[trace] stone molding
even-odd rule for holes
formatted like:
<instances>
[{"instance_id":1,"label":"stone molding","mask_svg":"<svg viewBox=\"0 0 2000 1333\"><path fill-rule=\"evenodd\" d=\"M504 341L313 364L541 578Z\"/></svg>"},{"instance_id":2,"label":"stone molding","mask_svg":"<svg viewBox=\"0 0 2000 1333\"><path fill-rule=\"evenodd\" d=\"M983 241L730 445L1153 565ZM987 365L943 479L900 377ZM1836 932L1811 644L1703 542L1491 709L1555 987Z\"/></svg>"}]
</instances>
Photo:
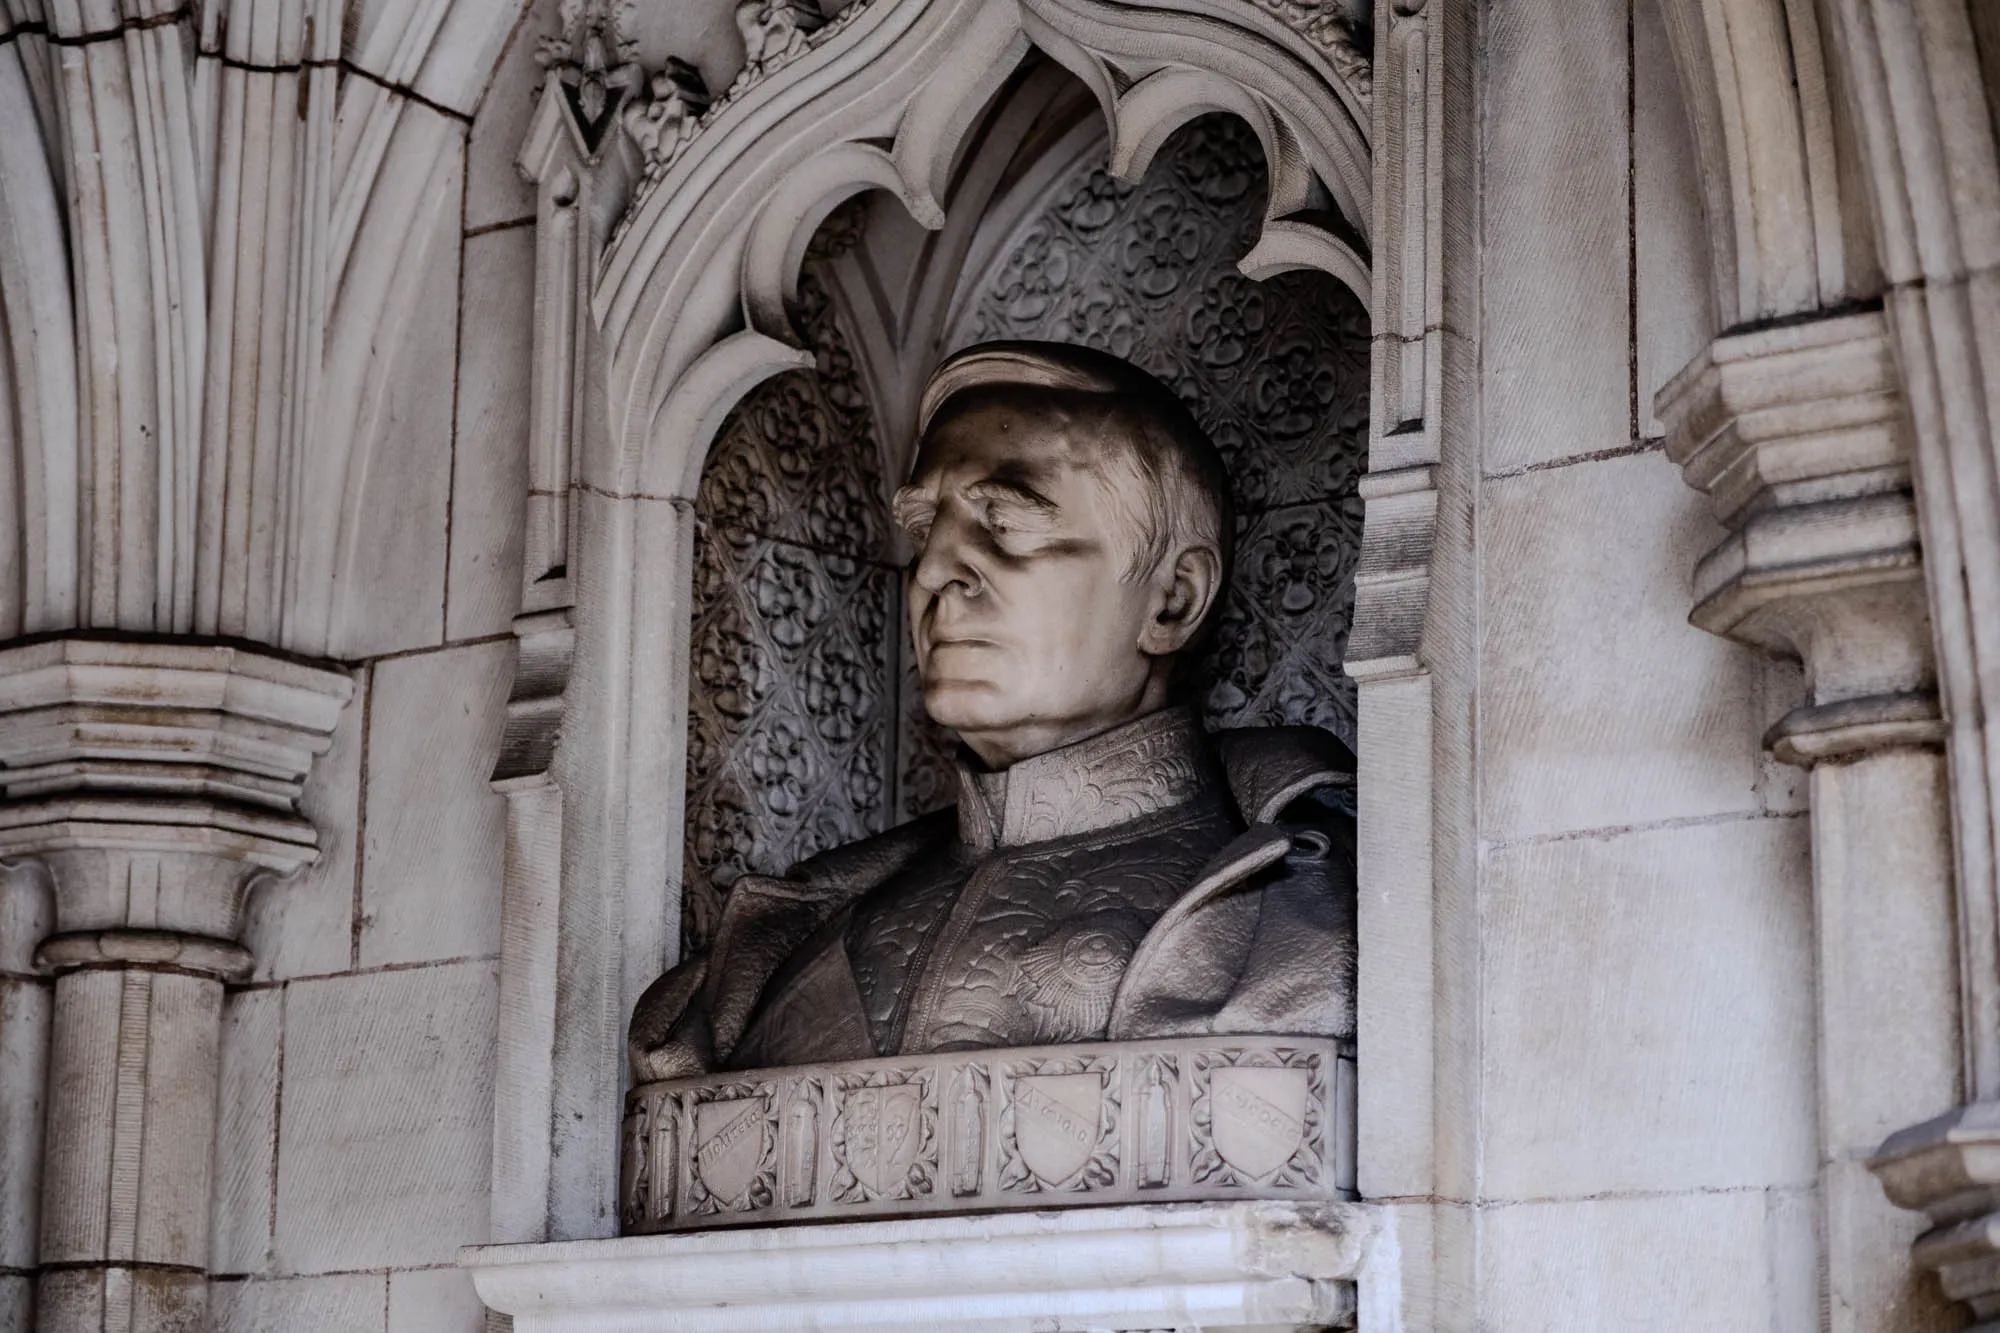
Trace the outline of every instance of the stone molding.
<instances>
[{"instance_id":1,"label":"stone molding","mask_svg":"<svg viewBox=\"0 0 2000 1333\"><path fill-rule=\"evenodd\" d=\"M1925 1214L1934 1225L1913 1244L1911 1256L1918 1267L1936 1271L1948 1298L1967 1303L1975 1318L1985 1321L2000 1319L2000 1105L1988 1102L1968 1105L1891 1135L1868 1164L1891 1201L1900 1207Z\"/></svg>"},{"instance_id":2,"label":"stone molding","mask_svg":"<svg viewBox=\"0 0 2000 1333\"><path fill-rule=\"evenodd\" d=\"M639 1328L694 1333L792 1328L1039 1333L1044 1330L1353 1328L1379 1333L1400 1327L1392 1310L1397 1261L1395 1236L1384 1214L1361 1204L1253 1203L1135 1206L804 1226L549 1244L467 1247L459 1258L486 1304L513 1319L514 1333L635 1333Z\"/></svg>"},{"instance_id":3,"label":"stone molding","mask_svg":"<svg viewBox=\"0 0 2000 1333\"><path fill-rule=\"evenodd\" d=\"M296 808L313 758L328 747L337 718L353 691L347 674L240 646L61 638L0 649L0 857L42 859L55 874L58 930L166 930L231 942L238 931L243 895L255 874L293 872L316 857L317 834Z\"/></svg>"},{"instance_id":4,"label":"stone molding","mask_svg":"<svg viewBox=\"0 0 2000 1333\"><path fill-rule=\"evenodd\" d=\"M248 976L255 960L247 948L227 941L166 931L109 930L58 934L45 939L34 951L35 966L56 975L83 968L130 966L189 972L226 981L238 981Z\"/></svg>"},{"instance_id":5,"label":"stone molding","mask_svg":"<svg viewBox=\"0 0 2000 1333\"><path fill-rule=\"evenodd\" d=\"M628 1094L621 1192L627 1234L880 1216L1243 1198L1324 1201L1353 1198L1353 1044L1329 1039L1229 1037L1011 1048L728 1073L641 1085Z\"/></svg>"},{"instance_id":6,"label":"stone molding","mask_svg":"<svg viewBox=\"0 0 2000 1333\"><path fill-rule=\"evenodd\" d=\"M1666 451L1692 486L1706 494L1729 533L1694 570L1692 624L1805 663L1811 699L1775 725L1767 739L1781 759L1807 765L1891 745L1939 746L1944 735L1938 707L1917 513L1911 488L1909 427L1885 317L1871 310L1720 337L1660 391L1655 408L1668 428Z\"/></svg>"},{"instance_id":7,"label":"stone molding","mask_svg":"<svg viewBox=\"0 0 2000 1333\"><path fill-rule=\"evenodd\" d=\"M1874 1186L1862 1165L1883 1133L1951 1093L1958 1066L1943 743L1922 545L1911 475L1912 435L1887 320L1878 310L1792 320L1719 338L1659 392L1655 408L1668 430L1666 450L1729 531L1693 571L1694 625L1803 664L1808 697L1771 727L1763 739L1778 760L1811 769L1819 1166L1817 1182L1823 1306L1842 1312L1834 1327L1861 1329L1935 1317L1935 1296L1914 1289L1899 1247L1911 1229ZM1887 959L1909 976L1884 977Z\"/></svg>"},{"instance_id":8,"label":"stone molding","mask_svg":"<svg viewBox=\"0 0 2000 1333\"><path fill-rule=\"evenodd\" d=\"M1821 309L1831 310L1872 291L1876 280L1874 242L1862 217L1865 184L1851 165L1851 133L1834 111L1839 82L1831 77L1824 28L1830 7L1802 6L1778 0L1661 0L1660 5L1679 75L1700 174L1716 311L1724 328Z\"/></svg>"}]
</instances>

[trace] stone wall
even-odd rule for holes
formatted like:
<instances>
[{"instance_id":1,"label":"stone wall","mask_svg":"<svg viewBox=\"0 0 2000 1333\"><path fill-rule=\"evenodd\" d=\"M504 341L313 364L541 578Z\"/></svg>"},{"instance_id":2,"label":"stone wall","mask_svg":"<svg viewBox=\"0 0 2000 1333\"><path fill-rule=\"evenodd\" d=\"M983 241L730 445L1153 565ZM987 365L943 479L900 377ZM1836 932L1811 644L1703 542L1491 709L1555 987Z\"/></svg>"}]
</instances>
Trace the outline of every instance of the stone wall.
<instances>
[{"instance_id":1,"label":"stone wall","mask_svg":"<svg viewBox=\"0 0 2000 1333\"><path fill-rule=\"evenodd\" d=\"M460 132L461 144L444 187L454 193L449 241L439 246L405 378L410 417L394 438L392 491L430 499L401 516L395 560L371 585L382 604L405 608L354 664L355 696L307 789L304 808L322 834L321 860L295 881L260 887L251 897L248 939L258 971L226 1000L213 1224L214 1326L218 1333L471 1333L483 1326L483 1310L455 1261L457 1247L488 1237L504 801L490 787L515 651L509 628L519 597L533 287L533 196L514 166L539 77L533 42L554 23L553 4L538 4L519 24L487 93Z\"/></svg>"},{"instance_id":2,"label":"stone wall","mask_svg":"<svg viewBox=\"0 0 2000 1333\"><path fill-rule=\"evenodd\" d=\"M1438 1327L1804 1330L1817 1327L1812 919L1803 776L1774 763L1758 736L1801 696L1797 674L1687 624L1691 568L1722 532L1664 454L1653 394L1717 332L1692 148L1654 0L1494 0L1480 15L1479 260L1467 338L1479 347L1473 481L1460 518L1469 587L1448 669L1467 678L1456 798L1440 796L1440 829L1470 849L1470 876L1437 899L1437 1033L1387 1030L1359 1053L1363 1081L1418 1063L1437 1072L1431 1117L1396 1134L1363 1129L1363 1193L1405 1208L1401 1278ZM483 1314L453 1255L487 1236L504 802L489 787L515 650L527 423L535 198L511 165L533 108L535 36L556 28L555 0L538 0L522 22L436 187L456 196L390 401L392 449L379 453L366 611L349 641L356 693L306 790L323 855L305 875L253 895L248 943L259 969L226 1002L213 1226L218 1330L476 1331ZM652 7L647 44L684 52L721 88L741 52L723 0ZM0 939L0 1024L33 1002L25 938ZM0 1215L6 1256L33 1255L33 1219ZM37 934L34 911L9 912L0 927ZM0 1257L0 1280L24 1288L26 1264Z\"/></svg>"},{"instance_id":3,"label":"stone wall","mask_svg":"<svg viewBox=\"0 0 2000 1333\"><path fill-rule=\"evenodd\" d=\"M1437 1274L1441 1287L1472 1282L1482 1325L1513 1330L1601 1327L1768 1330L1816 1327L1813 1191L1815 1150L1810 878L1802 775L1776 766L1758 744L1763 727L1798 700L1798 681L1754 654L1689 626L1690 571L1722 532L1664 455L1653 395L1713 334L1697 179L1664 28L1651 0L1580 0L1572 4L1495 4L1484 14L1480 439L1474 543L1478 585L1475 706L1477 906L1469 922L1476 1007L1453 1015L1457 1088L1440 1089L1440 1129L1473 1155L1455 1173L1473 1202L1467 1252ZM1393 1056L1364 1049L1361 1067Z\"/></svg>"}]
</instances>

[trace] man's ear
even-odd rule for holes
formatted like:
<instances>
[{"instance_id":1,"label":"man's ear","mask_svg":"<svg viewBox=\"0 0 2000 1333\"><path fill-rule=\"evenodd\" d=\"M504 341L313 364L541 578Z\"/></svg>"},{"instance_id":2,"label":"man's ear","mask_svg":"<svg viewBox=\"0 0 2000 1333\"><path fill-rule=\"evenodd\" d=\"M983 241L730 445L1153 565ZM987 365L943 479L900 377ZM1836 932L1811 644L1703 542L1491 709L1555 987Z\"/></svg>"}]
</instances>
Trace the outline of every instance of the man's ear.
<instances>
[{"instance_id":1,"label":"man's ear","mask_svg":"<svg viewBox=\"0 0 2000 1333\"><path fill-rule=\"evenodd\" d=\"M1139 641L1140 650L1150 656L1166 656L1179 652L1195 637L1221 592L1221 561L1219 552L1207 545L1188 547L1163 562L1154 580L1155 595L1152 613L1142 629Z\"/></svg>"}]
</instances>

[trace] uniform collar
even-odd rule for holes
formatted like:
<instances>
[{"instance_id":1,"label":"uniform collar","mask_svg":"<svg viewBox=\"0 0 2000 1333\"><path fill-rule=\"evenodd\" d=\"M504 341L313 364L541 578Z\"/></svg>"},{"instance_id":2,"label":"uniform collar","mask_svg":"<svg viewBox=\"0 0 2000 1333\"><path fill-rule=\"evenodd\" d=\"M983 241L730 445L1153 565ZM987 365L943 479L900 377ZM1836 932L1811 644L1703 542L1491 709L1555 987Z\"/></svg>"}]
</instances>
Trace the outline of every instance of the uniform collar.
<instances>
[{"instance_id":1,"label":"uniform collar","mask_svg":"<svg viewBox=\"0 0 2000 1333\"><path fill-rule=\"evenodd\" d=\"M959 817L960 840L977 851L1022 845L1101 830L1186 803L1219 781L1219 771L1205 731L1190 709L1177 706L1163 709L1094 737L1021 761L999 772L980 771L959 759Z\"/></svg>"}]
</instances>

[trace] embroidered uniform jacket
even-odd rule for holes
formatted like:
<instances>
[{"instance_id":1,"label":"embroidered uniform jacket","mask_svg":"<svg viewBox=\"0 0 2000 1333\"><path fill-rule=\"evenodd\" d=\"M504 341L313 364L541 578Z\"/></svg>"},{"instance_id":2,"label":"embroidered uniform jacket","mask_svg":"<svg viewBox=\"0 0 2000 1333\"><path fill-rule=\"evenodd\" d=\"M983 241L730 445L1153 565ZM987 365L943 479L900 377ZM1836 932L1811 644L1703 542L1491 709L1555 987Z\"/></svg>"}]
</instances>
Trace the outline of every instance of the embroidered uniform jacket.
<instances>
[{"instance_id":1,"label":"embroidered uniform jacket","mask_svg":"<svg viewBox=\"0 0 2000 1333\"><path fill-rule=\"evenodd\" d=\"M1265 728L1207 734L1189 711L1172 707L1085 741L988 774L960 765L960 805L802 862L784 877L744 876L732 888L710 951L671 970L640 998L629 1035L635 1082L709 1072L973 1048L1223 1033L1353 1035L1354 894L1352 822L1307 798L1321 787L1351 782L1352 757L1337 739L1315 727Z\"/></svg>"}]
</instances>

